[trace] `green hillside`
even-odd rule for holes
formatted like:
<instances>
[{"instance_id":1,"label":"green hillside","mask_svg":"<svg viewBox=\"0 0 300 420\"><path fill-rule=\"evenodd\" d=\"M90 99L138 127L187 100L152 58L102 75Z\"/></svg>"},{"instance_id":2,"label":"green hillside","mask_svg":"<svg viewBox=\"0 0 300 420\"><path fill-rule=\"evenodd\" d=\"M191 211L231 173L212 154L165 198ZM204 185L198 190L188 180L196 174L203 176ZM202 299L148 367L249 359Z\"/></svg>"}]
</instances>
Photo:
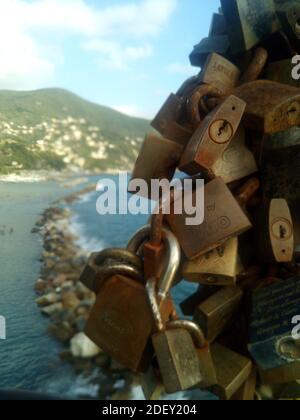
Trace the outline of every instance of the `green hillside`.
<instances>
[{"instance_id":1,"label":"green hillside","mask_svg":"<svg viewBox=\"0 0 300 420\"><path fill-rule=\"evenodd\" d=\"M24 170L67 169L76 170L106 171L119 169L124 170L130 169L136 158L142 140L145 134L149 129L149 121L137 118L131 118L109 108L91 103L67 91L59 89L47 89L31 92L0 91L0 173L9 173Z\"/></svg>"}]
</instances>

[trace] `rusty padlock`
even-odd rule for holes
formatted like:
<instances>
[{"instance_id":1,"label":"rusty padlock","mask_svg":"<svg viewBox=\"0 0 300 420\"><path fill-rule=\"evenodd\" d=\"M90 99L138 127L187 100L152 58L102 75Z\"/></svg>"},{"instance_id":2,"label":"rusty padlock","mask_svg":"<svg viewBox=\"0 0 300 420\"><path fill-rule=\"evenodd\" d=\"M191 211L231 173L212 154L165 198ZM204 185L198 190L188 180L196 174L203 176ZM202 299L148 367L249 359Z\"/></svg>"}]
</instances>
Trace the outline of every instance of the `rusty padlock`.
<instances>
[{"instance_id":1,"label":"rusty padlock","mask_svg":"<svg viewBox=\"0 0 300 420\"><path fill-rule=\"evenodd\" d=\"M110 277L116 270L121 275L132 277L138 281L142 282L143 276L143 265L141 259L135 254L125 249L114 248L108 249L99 252L92 253L83 271L80 276L79 281L91 291L97 294L101 288L106 279Z\"/></svg>"},{"instance_id":2,"label":"rusty padlock","mask_svg":"<svg viewBox=\"0 0 300 420\"><path fill-rule=\"evenodd\" d=\"M185 150L181 158L179 165L180 170L190 175L194 175L203 171L210 170L214 164L218 161L231 142L238 128L244 113L246 106L245 102L234 96L229 96L223 103L208 115L200 125L192 137Z\"/></svg>"},{"instance_id":3,"label":"rusty padlock","mask_svg":"<svg viewBox=\"0 0 300 420\"><path fill-rule=\"evenodd\" d=\"M258 80L244 84L234 90L233 94L247 103L247 105L243 120L244 125L249 128L264 133L274 133L286 130L300 124L300 89L290 86L266 80Z\"/></svg>"},{"instance_id":4,"label":"rusty padlock","mask_svg":"<svg viewBox=\"0 0 300 420\"><path fill-rule=\"evenodd\" d=\"M123 365L135 372L148 370L152 355L151 346L149 346L149 340L154 326L152 314L149 307L147 293L144 285L130 278L116 275L105 281L98 296L89 318L85 331L88 337L113 358ZM161 311L164 321L168 320L173 308L169 303L168 294L179 267L181 254L177 240L169 230L163 229L163 239L166 243L167 251L166 263L158 285ZM140 246L150 235L150 227L148 226L137 232L128 245L128 249L134 252L138 250Z\"/></svg>"}]
</instances>

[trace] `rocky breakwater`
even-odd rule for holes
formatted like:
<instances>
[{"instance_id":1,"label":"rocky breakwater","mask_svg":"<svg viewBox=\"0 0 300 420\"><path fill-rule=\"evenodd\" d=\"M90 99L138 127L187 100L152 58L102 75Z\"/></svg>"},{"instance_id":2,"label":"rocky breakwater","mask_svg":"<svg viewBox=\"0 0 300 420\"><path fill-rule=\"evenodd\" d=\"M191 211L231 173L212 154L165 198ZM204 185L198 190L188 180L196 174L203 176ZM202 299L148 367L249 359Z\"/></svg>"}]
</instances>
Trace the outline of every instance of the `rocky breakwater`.
<instances>
[{"instance_id":1,"label":"rocky breakwater","mask_svg":"<svg viewBox=\"0 0 300 420\"><path fill-rule=\"evenodd\" d=\"M64 362L71 364L78 373L93 377L93 383L99 384L99 399L130 399L130 394L134 381L133 376L103 352L84 334L84 327L95 300L94 294L84 287L78 280L87 260L88 256L76 243L77 239L70 231L70 220L71 214L70 210L59 207L54 207L46 210L34 228L32 233L41 233L44 249L41 260L42 266L40 276L36 283L35 288L38 297L36 301L43 314L49 318L48 332L63 344L64 348L59 355Z\"/></svg>"}]
</instances>

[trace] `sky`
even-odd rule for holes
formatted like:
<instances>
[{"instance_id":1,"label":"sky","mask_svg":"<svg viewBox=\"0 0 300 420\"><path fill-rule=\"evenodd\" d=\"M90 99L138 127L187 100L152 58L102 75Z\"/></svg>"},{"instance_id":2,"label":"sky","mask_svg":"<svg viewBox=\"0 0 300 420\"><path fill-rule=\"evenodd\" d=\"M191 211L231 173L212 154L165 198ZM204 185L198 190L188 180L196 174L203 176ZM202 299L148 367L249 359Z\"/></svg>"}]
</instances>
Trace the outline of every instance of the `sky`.
<instances>
[{"instance_id":1,"label":"sky","mask_svg":"<svg viewBox=\"0 0 300 420\"><path fill-rule=\"evenodd\" d=\"M49 87L58 87L70 90L88 100L111 107L127 114L141 117L152 118L171 91L176 91L185 79L197 73L199 69L190 66L188 57L194 45L208 34L212 14L220 7L220 0L0 0L0 89L31 90Z\"/></svg>"}]
</instances>

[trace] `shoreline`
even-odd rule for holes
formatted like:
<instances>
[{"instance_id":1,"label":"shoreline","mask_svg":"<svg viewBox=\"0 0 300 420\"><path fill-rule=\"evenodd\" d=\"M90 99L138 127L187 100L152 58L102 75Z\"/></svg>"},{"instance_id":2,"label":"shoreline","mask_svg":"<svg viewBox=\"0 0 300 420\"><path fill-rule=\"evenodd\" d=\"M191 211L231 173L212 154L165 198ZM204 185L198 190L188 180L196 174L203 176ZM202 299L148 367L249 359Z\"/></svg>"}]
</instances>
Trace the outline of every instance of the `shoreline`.
<instances>
[{"instance_id":1,"label":"shoreline","mask_svg":"<svg viewBox=\"0 0 300 420\"><path fill-rule=\"evenodd\" d=\"M51 171L31 171L27 170L15 172L8 174L0 174L0 183L29 183L36 182L55 181L66 182L69 180L71 181L77 178L82 178L104 174L102 175L116 175L127 171L122 171L115 169L99 172L93 172L85 171L81 172L59 171L61 172Z\"/></svg>"},{"instance_id":2,"label":"shoreline","mask_svg":"<svg viewBox=\"0 0 300 420\"><path fill-rule=\"evenodd\" d=\"M81 273L89 256L78 244L79 238L72 232L71 221L73 214L68 206L95 189L93 184L82 190L57 201L50 207L45 210L31 233L38 234L42 237L44 251L40 259L41 265L40 276L35 285L35 289L37 296L36 302L40 309L42 314L50 320L46 332L51 335L64 346L64 350L58 355L64 363L70 363L77 374L94 375L93 383L99 384L99 396L100 400L115 399L130 399L132 395L132 389L136 386L135 379L130 373L95 346L83 333L85 324L95 300L94 294L84 287L78 280ZM61 204L67 204L66 208L62 208Z\"/></svg>"}]
</instances>

